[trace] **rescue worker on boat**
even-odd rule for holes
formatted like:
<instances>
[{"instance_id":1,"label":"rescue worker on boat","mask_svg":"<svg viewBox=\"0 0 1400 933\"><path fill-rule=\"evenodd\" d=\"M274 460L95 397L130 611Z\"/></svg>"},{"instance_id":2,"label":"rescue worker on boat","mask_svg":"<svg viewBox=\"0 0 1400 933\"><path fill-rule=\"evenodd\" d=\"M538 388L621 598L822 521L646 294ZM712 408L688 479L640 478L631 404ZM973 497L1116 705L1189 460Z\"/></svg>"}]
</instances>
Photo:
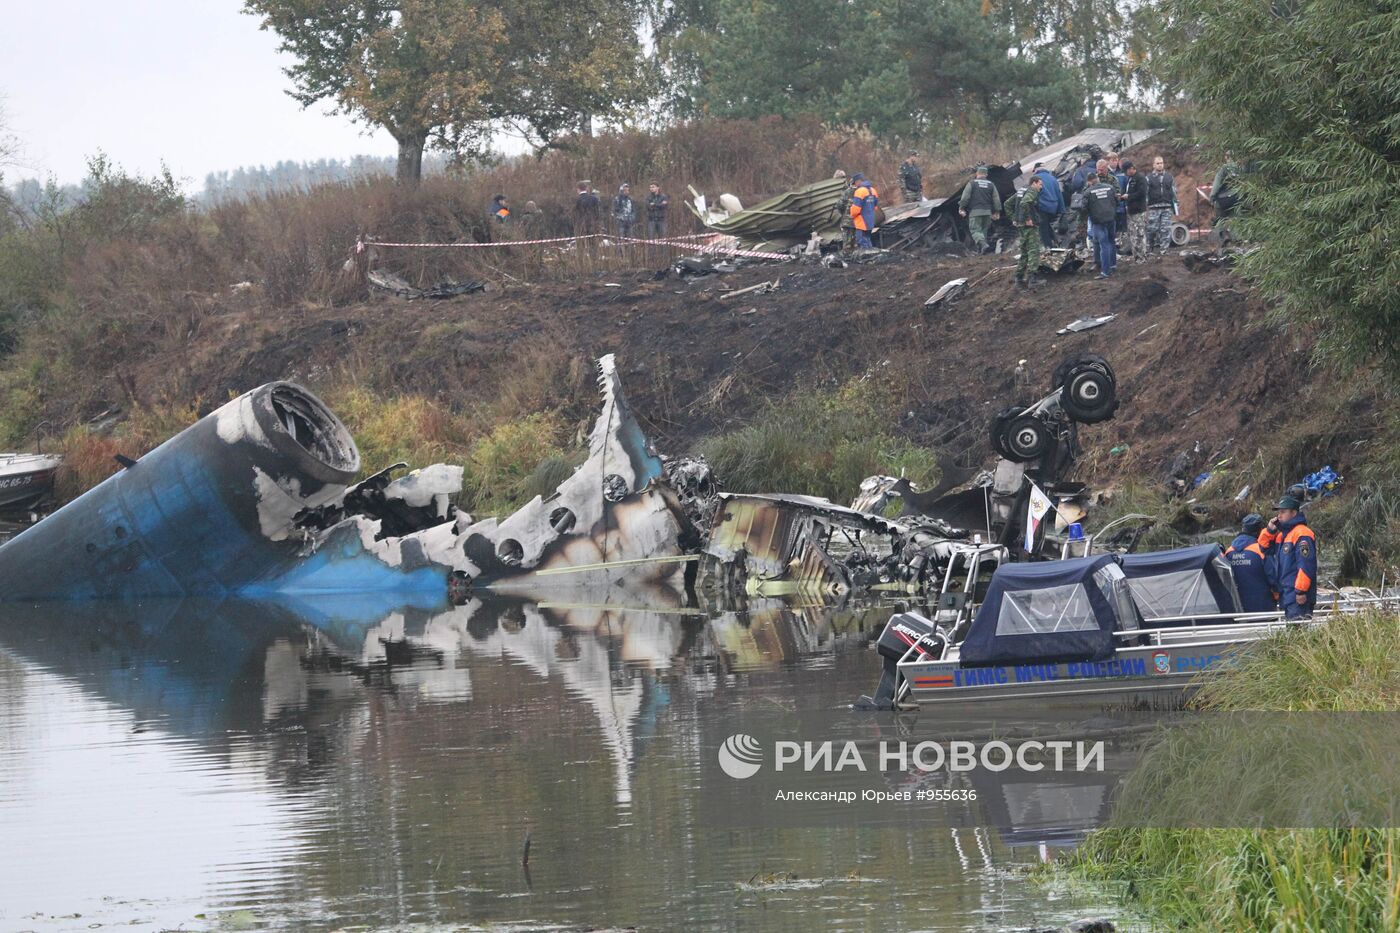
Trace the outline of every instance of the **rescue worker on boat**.
<instances>
[{"instance_id":1,"label":"rescue worker on boat","mask_svg":"<svg viewBox=\"0 0 1400 933\"><path fill-rule=\"evenodd\" d=\"M870 235L876 227L876 208L878 204L878 191L865 177L861 172L851 176L852 186L850 214L855 232L857 249L873 249L874 245Z\"/></svg>"},{"instance_id":2,"label":"rescue worker on boat","mask_svg":"<svg viewBox=\"0 0 1400 933\"><path fill-rule=\"evenodd\" d=\"M1292 496L1285 496L1277 503L1277 517L1270 521L1258 541L1265 551L1277 546L1277 577L1280 595L1280 606L1289 620L1310 617L1316 606L1317 556L1315 533L1307 526L1301 511L1302 501Z\"/></svg>"},{"instance_id":3,"label":"rescue worker on boat","mask_svg":"<svg viewBox=\"0 0 1400 933\"><path fill-rule=\"evenodd\" d=\"M1259 541L1265 523L1263 517L1257 513L1252 513L1244 518L1241 524L1241 532L1224 552L1232 568L1232 573L1243 611L1248 613L1277 611L1278 585L1274 556Z\"/></svg>"}]
</instances>

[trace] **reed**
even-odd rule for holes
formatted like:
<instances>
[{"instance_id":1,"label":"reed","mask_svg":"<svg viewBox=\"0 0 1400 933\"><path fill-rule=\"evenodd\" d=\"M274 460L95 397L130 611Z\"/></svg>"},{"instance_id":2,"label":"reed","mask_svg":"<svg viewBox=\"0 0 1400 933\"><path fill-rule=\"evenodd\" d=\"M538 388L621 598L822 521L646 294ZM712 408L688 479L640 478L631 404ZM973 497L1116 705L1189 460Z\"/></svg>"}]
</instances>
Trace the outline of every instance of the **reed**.
<instances>
[{"instance_id":1,"label":"reed","mask_svg":"<svg viewBox=\"0 0 1400 933\"><path fill-rule=\"evenodd\" d=\"M1385 827L1317 829L1173 829L1118 825L1095 831L1069 859L1050 870L1117 886L1131 908L1162 927L1183 929L1388 931L1400 928L1400 830ZM1324 626L1279 636L1251 646L1227 672L1203 684L1194 702L1205 711L1367 712L1400 710L1400 659L1394 649L1400 638L1400 615L1373 610L1333 620ZM1192 804L1182 796L1228 795L1231 784L1242 794L1265 794L1295 802L1323 777L1338 779L1352 807L1365 795L1367 786L1387 787L1387 762L1368 774L1316 775L1320 762L1302 763L1290 774L1249 776L1247 741L1192 742L1189 756L1169 733L1150 752L1122 798L1126 808L1150 798L1163 811ZM1217 799L1210 803L1217 813L1231 803ZM1374 802L1393 807L1393 799Z\"/></svg>"}]
</instances>

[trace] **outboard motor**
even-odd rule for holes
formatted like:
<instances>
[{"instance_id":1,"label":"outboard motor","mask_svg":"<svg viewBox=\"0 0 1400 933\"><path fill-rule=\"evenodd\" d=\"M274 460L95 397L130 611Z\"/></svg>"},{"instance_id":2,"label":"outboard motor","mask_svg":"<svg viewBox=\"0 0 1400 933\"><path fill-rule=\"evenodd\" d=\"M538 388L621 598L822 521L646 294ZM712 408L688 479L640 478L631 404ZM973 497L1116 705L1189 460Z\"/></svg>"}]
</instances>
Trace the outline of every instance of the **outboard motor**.
<instances>
[{"instance_id":1,"label":"outboard motor","mask_svg":"<svg viewBox=\"0 0 1400 933\"><path fill-rule=\"evenodd\" d=\"M947 638L931 620L916 612L905 612L892 615L876 642L876 650L884 661L881 678L874 696L862 696L852 707L856 709L869 710L892 710L905 691L901 687L897 664L908 656L916 658L941 657L946 648Z\"/></svg>"}]
</instances>

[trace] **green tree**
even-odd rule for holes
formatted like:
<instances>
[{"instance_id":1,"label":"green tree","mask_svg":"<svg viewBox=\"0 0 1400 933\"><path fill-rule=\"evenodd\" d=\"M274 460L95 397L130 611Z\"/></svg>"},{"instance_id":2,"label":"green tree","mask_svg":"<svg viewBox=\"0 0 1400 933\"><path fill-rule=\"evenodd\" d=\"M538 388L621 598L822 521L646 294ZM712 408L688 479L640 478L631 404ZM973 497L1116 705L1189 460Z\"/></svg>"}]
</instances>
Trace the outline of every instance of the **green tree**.
<instances>
[{"instance_id":1,"label":"green tree","mask_svg":"<svg viewBox=\"0 0 1400 933\"><path fill-rule=\"evenodd\" d=\"M655 93L656 79L644 57L639 35L644 6L634 0L515 0L501 5L508 26L507 65L492 100L493 115L516 130L537 148L555 147L568 133L592 134L594 120L616 120L627 115L631 107L640 105Z\"/></svg>"},{"instance_id":2,"label":"green tree","mask_svg":"<svg viewBox=\"0 0 1400 933\"><path fill-rule=\"evenodd\" d=\"M281 48L298 59L286 72L293 82L292 96L305 106L327 99L354 118L386 129L398 142L397 178L413 184L421 177L423 151L430 143L460 161L485 150L492 126L506 122L540 145L552 144L564 130L586 129L595 117L613 117L644 98L649 87L637 34L641 0L254 0L245 0L245 9L281 38Z\"/></svg>"},{"instance_id":3,"label":"green tree","mask_svg":"<svg viewBox=\"0 0 1400 933\"><path fill-rule=\"evenodd\" d=\"M657 47L677 114L684 117L711 115L749 118L811 114L830 124L866 126L877 134L906 137L999 134L1010 129L1016 137L1030 137L1038 128L1076 122L1082 110L1075 73L1064 65L1061 47L1040 34L1029 19L1024 36L1012 18L1021 7L995 7L981 0L878 0L857 4L841 0L682 0L664 5L656 21Z\"/></svg>"},{"instance_id":4,"label":"green tree","mask_svg":"<svg viewBox=\"0 0 1400 933\"><path fill-rule=\"evenodd\" d=\"M1378 357L1393 363L1400 359L1400 167L1400 1L1383 0L1168 0L1171 15L1190 36L1177 52L1175 66L1210 119L1215 142L1255 168L1241 180L1249 209L1236 232L1260 245L1239 264L1292 322L1317 334L1321 355L1346 362Z\"/></svg>"},{"instance_id":5,"label":"green tree","mask_svg":"<svg viewBox=\"0 0 1400 933\"><path fill-rule=\"evenodd\" d=\"M289 93L305 107L326 99L354 118L386 129L398 143L397 177L401 182L416 183L421 176L423 151L430 139L459 153L482 140L489 114L487 99L493 77L500 73L506 36L505 21L496 8L455 0L245 0L245 11L262 18L262 28L275 31L282 41L280 49L294 55L298 61L285 70L295 86Z\"/></svg>"},{"instance_id":6,"label":"green tree","mask_svg":"<svg viewBox=\"0 0 1400 933\"><path fill-rule=\"evenodd\" d=\"M1000 136L1009 127L1017 127L1016 136L1028 139L1037 131L1077 123L1081 109L1074 73L1063 64L1056 45L1036 38L1018 37L1006 11L989 11L982 0L934 0L921 6L913 25L905 31L912 51L909 65L914 101L925 112L930 132L950 131L961 139L971 136Z\"/></svg>"},{"instance_id":7,"label":"green tree","mask_svg":"<svg viewBox=\"0 0 1400 933\"><path fill-rule=\"evenodd\" d=\"M687 45L696 53L693 109L699 114L747 118L814 114L829 122L871 125L877 132L892 129L871 118L871 113L896 112L907 122L909 85L874 87L870 79L889 64L890 23L881 16L881 4L853 4L837 0L717 0L710 12L714 26L690 25ZM893 108L871 98L870 93L898 102ZM707 42L696 33L709 33Z\"/></svg>"}]
</instances>

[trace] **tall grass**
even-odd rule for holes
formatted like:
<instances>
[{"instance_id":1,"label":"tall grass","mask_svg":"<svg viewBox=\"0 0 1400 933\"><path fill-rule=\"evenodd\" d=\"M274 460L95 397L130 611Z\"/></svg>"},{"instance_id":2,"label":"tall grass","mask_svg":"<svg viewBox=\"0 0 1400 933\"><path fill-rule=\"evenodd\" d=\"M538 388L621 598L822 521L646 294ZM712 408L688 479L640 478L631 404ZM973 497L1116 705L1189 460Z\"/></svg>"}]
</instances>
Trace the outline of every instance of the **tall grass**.
<instances>
[{"instance_id":1,"label":"tall grass","mask_svg":"<svg viewBox=\"0 0 1400 933\"><path fill-rule=\"evenodd\" d=\"M458 505L471 512L502 513L515 509L534 495L551 493L556 483L543 487L550 478L567 476L556 464L571 462L563 443L564 431L558 416L547 410L516 417L482 421L418 395L378 396L359 384L340 385L325 393L326 401L348 426L361 451L364 473L373 473L400 461L416 467L442 461L465 467L464 486Z\"/></svg>"},{"instance_id":2,"label":"tall grass","mask_svg":"<svg viewBox=\"0 0 1400 933\"><path fill-rule=\"evenodd\" d=\"M729 490L743 492L779 491L818 496L841 502L850 501L863 478L878 473L904 475L917 485L931 484L939 475L934 453L878 429L881 391L870 382L857 379L833 393L799 391L766 407L750 424L703 441L699 448Z\"/></svg>"},{"instance_id":3,"label":"tall grass","mask_svg":"<svg viewBox=\"0 0 1400 933\"><path fill-rule=\"evenodd\" d=\"M1388 933L1400 928L1400 832L1389 828L1328 830L1105 829L1092 834L1074 857L1080 875L1124 885L1137 909L1162 929L1252 931L1341 931Z\"/></svg>"},{"instance_id":4,"label":"tall grass","mask_svg":"<svg viewBox=\"0 0 1400 933\"><path fill-rule=\"evenodd\" d=\"M1174 829L1119 825L1095 831L1073 855L1067 868L1079 876L1122 884L1134 906L1160 925L1185 929L1393 931L1400 928L1400 831L1392 827L1320 829ZM1349 712L1400 710L1400 615L1368 611L1253 645L1228 672L1204 684L1195 702L1204 710L1237 713L1242 711ZM1239 785L1245 796L1277 797L1283 811L1314 808L1315 815L1333 812L1319 807L1359 806L1369 789L1388 798L1372 802L1393 809L1393 761L1378 762L1370 772L1310 774L1308 769L1335 767L1322 755L1284 775L1252 773L1248 743L1235 726L1237 741L1203 742L1191 735L1189 754L1170 734L1146 756L1140 774L1131 781L1121 802L1129 825L1140 808L1229 807L1230 785ZM1300 793L1323 793L1330 787L1342 791L1334 800L1299 801ZM1319 745L1353 745L1350 735L1319 735ZM1358 765L1354 757L1343 756L1343 767ZM1284 720L1280 728L1299 728Z\"/></svg>"}]
</instances>

